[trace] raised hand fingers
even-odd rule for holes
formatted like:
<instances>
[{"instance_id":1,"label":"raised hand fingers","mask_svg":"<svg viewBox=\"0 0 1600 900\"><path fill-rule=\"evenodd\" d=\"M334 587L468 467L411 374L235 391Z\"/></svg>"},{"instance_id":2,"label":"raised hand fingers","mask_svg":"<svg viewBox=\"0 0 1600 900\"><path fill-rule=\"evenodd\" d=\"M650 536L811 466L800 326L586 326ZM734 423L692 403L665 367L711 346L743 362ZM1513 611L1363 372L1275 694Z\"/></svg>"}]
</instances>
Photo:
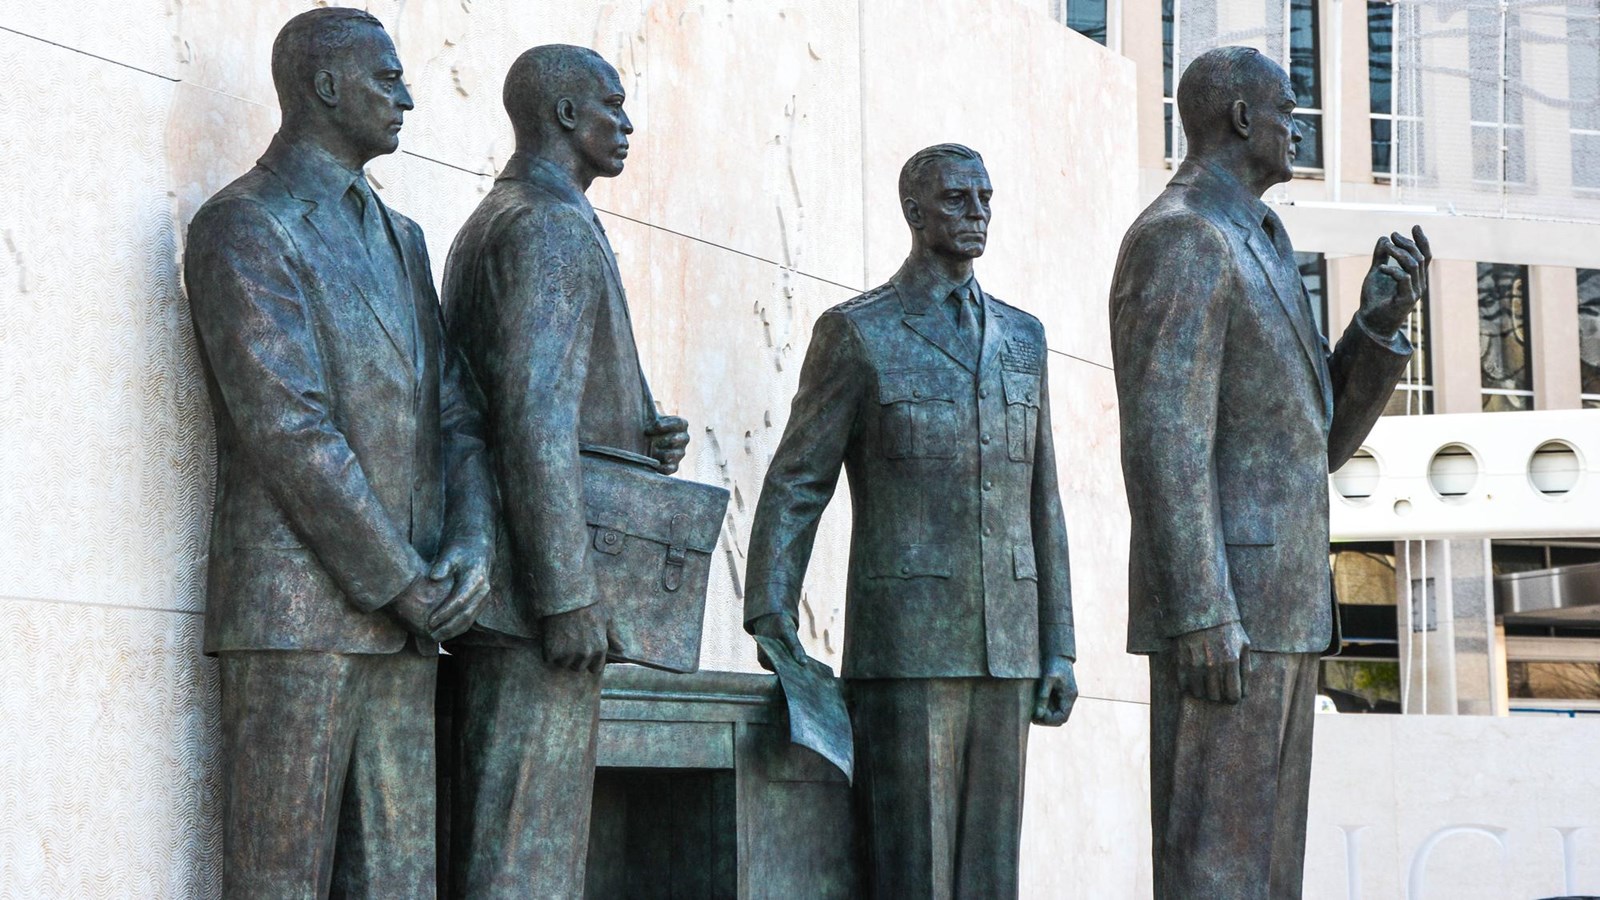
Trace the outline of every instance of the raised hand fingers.
<instances>
[{"instance_id":1,"label":"raised hand fingers","mask_svg":"<svg viewBox=\"0 0 1600 900\"><path fill-rule=\"evenodd\" d=\"M1418 248L1425 262L1431 262L1432 258L1431 247L1429 241L1420 225L1414 225L1412 229L1412 236L1415 244Z\"/></svg>"}]
</instances>

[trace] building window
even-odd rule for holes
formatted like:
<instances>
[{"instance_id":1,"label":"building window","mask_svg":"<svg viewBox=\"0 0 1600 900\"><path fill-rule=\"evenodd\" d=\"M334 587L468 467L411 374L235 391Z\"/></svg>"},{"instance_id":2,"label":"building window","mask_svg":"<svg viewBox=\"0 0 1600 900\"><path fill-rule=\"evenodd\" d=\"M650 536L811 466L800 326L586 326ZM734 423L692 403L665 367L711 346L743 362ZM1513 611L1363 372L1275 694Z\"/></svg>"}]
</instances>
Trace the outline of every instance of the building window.
<instances>
[{"instance_id":1,"label":"building window","mask_svg":"<svg viewBox=\"0 0 1600 900\"><path fill-rule=\"evenodd\" d=\"M1375 175L1393 175L1394 106L1393 95L1394 5L1380 0L1369 0L1367 5L1369 80L1369 104L1371 128L1371 148L1372 168Z\"/></svg>"},{"instance_id":2,"label":"building window","mask_svg":"<svg viewBox=\"0 0 1600 900\"><path fill-rule=\"evenodd\" d=\"M1404 373L1383 413L1385 415L1413 415L1432 414L1434 410L1431 358L1429 297L1425 295L1416 305L1405 326L1407 336L1413 347L1413 354Z\"/></svg>"},{"instance_id":3,"label":"building window","mask_svg":"<svg viewBox=\"0 0 1600 900\"><path fill-rule=\"evenodd\" d=\"M1162 0L1163 82L1165 147L1167 158L1173 161L1177 138L1178 119L1175 108L1175 88L1181 73L1176 48L1180 42L1184 44L1183 61L1190 60L1208 48L1230 43L1255 45L1284 66L1289 75L1297 102L1294 118L1301 134L1295 169L1301 172L1319 172L1323 169L1322 110L1318 0L1264 0L1264 27L1235 32L1219 31L1229 12L1214 2L1193 3L1179 22L1176 0Z\"/></svg>"},{"instance_id":4,"label":"building window","mask_svg":"<svg viewBox=\"0 0 1600 900\"><path fill-rule=\"evenodd\" d=\"M1103 46L1107 45L1107 0L1052 0L1051 4L1053 16L1073 30L1095 41Z\"/></svg>"},{"instance_id":5,"label":"building window","mask_svg":"<svg viewBox=\"0 0 1600 900\"><path fill-rule=\"evenodd\" d=\"M1175 0L1162 0L1163 81L1163 101L1165 157L1170 162L1174 157L1175 100Z\"/></svg>"},{"instance_id":6,"label":"building window","mask_svg":"<svg viewBox=\"0 0 1600 900\"><path fill-rule=\"evenodd\" d=\"M1297 107L1294 117L1302 136L1296 160L1296 169L1322 170L1323 166L1321 85L1317 6L1316 0L1288 0L1289 44L1289 61L1288 70L1296 97Z\"/></svg>"},{"instance_id":7,"label":"building window","mask_svg":"<svg viewBox=\"0 0 1600 900\"><path fill-rule=\"evenodd\" d=\"M1569 13L1567 18L1568 38L1568 59L1572 177L1574 187L1586 190L1600 189L1600 50L1600 18L1591 9L1588 14Z\"/></svg>"},{"instance_id":8,"label":"building window","mask_svg":"<svg viewBox=\"0 0 1600 900\"><path fill-rule=\"evenodd\" d=\"M1328 310L1326 268L1325 256L1321 253L1296 251L1295 256L1296 264L1305 287L1318 334L1328 335Z\"/></svg>"},{"instance_id":9,"label":"building window","mask_svg":"<svg viewBox=\"0 0 1600 900\"><path fill-rule=\"evenodd\" d=\"M1528 266L1480 262L1477 267L1480 329L1480 361L1483 410L1487 412L1529 410L1533 408L1533 395L1528 294Z\"/></svg>"},{"instance_id":10,"label":"building window","mask_svg":"<svg viewBox=\"0 0 1600 900\"><path fill-rule=\"evenodd\" d=\"M1600 408L1600 269L1578 269L1577 274L1579 311L1578 326L1581 376L1582 406L1590 409Z\"/></svg>"},{"instance_id":11,"label":"building window","mask_svg":"<svg viewBox=\"0 0 1600 900\"><path fill-rule=\"evenodd\" d=\"M1514 12L1501 12L1498 5L1479 2L1468 8L1468 56L1473 179L1477 182L1499 184L1523 184L1527 181L1521 70L1521 28L1519 15Z\"/></svg>"}]
</instances>

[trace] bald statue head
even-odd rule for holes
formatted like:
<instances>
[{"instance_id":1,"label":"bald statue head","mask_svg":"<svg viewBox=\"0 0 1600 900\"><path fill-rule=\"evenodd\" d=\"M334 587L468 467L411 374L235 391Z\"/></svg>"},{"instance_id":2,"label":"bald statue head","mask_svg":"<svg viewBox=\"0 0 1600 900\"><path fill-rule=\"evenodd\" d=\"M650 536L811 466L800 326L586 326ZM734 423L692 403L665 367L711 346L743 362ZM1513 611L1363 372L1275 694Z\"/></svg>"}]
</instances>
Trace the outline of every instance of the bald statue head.
<instances>
[{"instance_id":1,"label":"bald statue head","mask_svg":"<svg viewBox=\"0 0 1600 900\"><path fill-rule=\"evenodd\" d=\"M313 140L350 167L358 168L374 157L396 151L404 113L415 106L402 77L402 68L390 39L379 20L362 10L338 7L313 9L290 18L274 40L270 66L282 113L282 133L290 140Z\"/></svg>"},{"instance_id":2,"label":"bald statue head","mask_svg":"<svg viewBox=\"0 0 1600 900\"><path fill-rule=\"evenodd\" d=\"M570 172L584 189L597 177L615 177L623 171L633 127L623 108L625 93L616 70L593 50L572 45L554 44L533 47L519 56L506 75L502 99L513 126L518 152L529 153L551 161Z\"/></svg>"},{"instance_id":3,"label":"bald statue head","mask_svg":"<svg viewBox=\"0 0 1600 900\"><path fill-rule=\"evenodd\" d=\"M981 156L975 151L960 144L946 143L931 146L917 152L902 166L898 185L903 214L912 233L914 250L954 259L976 259L985 251L992 187Z\"/></svg>"},{"instance_id":4,"label":"bald statue head","mask_svg":"<svg viewBox=\"0 0 1600 900\"><path fill-rule=\"evenodd\" d=\"M1259 195L1272 185L1290 180L1300 135L1291 114L1297 105L1292 83L1282 67L1253 48L1226 45L1207 51L1191 63L1180 79L1175 99L1191 155L1224 167Z\"/></svg>"}]
</instances>

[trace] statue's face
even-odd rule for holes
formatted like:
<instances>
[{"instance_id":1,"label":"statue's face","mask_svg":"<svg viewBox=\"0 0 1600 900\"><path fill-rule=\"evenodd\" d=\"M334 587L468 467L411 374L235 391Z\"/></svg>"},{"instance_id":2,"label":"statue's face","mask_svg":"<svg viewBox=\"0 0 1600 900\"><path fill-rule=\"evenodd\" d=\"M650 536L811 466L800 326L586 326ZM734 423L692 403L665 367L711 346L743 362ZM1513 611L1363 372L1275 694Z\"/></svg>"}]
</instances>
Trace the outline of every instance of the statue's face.
<instances>
[{"instance_id":1,"label":"statue's face","mask_svg":"<svg viewBox=\"0 0 1600 900\"><path fill-rule=\"evenodd\" d=\"M574 116L577 122L570 136L586 167L598 177L615 177L623 171L629 148L628 137L634 129L624 109L625 94L615 68L600 61L593 61L594 78L582 80L587 86L572 98Z\"/></svg>"},{"instance_id":2,"label":"statue's face","mask_svg":"<svg viewBox=\"0 0 1600 900\"><path fill-rule=\"evenodd\" d=\"M1261 91L1249 101L1250 123L1250 155L1258 170L1273 177L1277 183L1291 180L1298 146L1301 136L1292 115L1296 102L1292 85L1286 73L1275 64L1265 61Z\"/></svg>"},{"instance_id":3,"label":"statue's face","mask_svg":"<svg viewBox=\"0 0 1600 900\"><path fill-rule=\"evenodd\" d=\"M380 27L367 27L360 30L343 63L334 74L339 100L332 113L347 138L369 158L394 152L398 147L404 112L414 108L413 100L402 79L402 67L389 36Z\"/></svg>"},{"instance_id":4,"label":"statue's face","mask_svg":"<svg viewBox=\"0 0 1600 900\"><path fill-rule=\"evenodd\" d=\"M923 243L931 250L942 255L966 258L979 258L985 250L987 227L991 216L990 201L993 191L985 167L978 160L958 159L940 159L926 171L915 197Z\"/></svg>"}]
</instances>

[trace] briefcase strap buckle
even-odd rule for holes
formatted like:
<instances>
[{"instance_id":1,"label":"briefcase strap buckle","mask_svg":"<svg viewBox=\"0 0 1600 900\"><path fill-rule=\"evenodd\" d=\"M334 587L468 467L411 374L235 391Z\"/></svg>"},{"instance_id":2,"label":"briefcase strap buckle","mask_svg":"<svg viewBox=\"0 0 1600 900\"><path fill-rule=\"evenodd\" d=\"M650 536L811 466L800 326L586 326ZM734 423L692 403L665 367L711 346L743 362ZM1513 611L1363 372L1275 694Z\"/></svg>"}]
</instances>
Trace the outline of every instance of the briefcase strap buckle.
<instances>
[{"instance_id":1,"label":"briefcase strap buckle","mask_svg":"<svg viewBox=\"0 0 1600 900\"><path fill-rule=\"evenodd\" d=\"M678 591L682 583L684 566L686 561L687 547L684 542L688 524L687 515L677 514L672 517L670 525L669 544L663 569L662 584L665 590L672 592Z\"/></svg>"}]
</instances>

